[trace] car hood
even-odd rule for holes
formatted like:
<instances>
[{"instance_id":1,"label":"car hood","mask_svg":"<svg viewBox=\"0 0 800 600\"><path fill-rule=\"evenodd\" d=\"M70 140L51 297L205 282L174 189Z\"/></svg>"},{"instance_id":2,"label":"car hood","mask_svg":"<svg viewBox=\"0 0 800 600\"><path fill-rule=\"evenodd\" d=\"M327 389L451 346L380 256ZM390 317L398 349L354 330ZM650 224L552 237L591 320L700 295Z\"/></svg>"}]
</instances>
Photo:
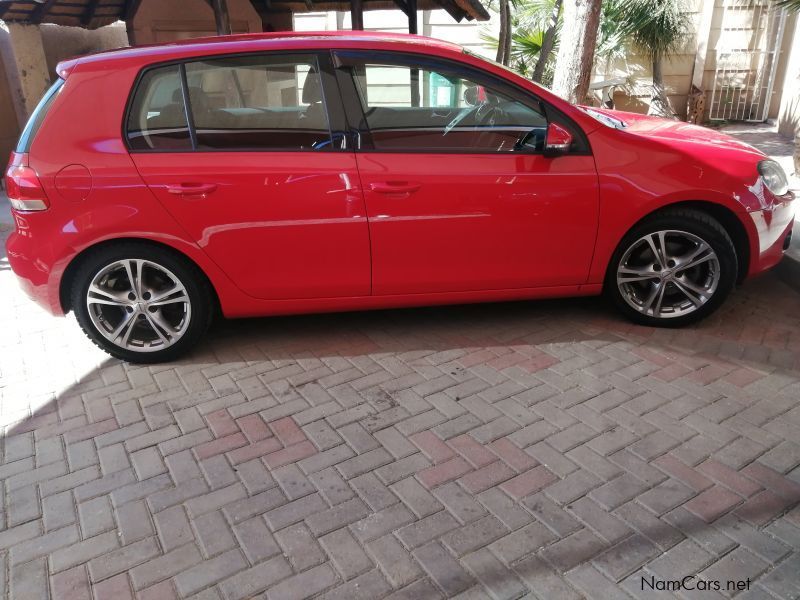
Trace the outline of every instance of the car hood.
<instances>
[{"instance_id":1,"label":"car hood","mask_svg":"<svg viewBox=\"0 0 800 600\"><path fill-rule=\"evenodd\" d=\"M607 115L624 122L627 126L619 131L634 135L651 139L672 146L679 146L686 151L694 150L699 153L706 154L710 151L735 151L750 154L757 161L764 159L767 155L750 145L719 131L709 128L674 120L621 111L589 107L591 110Z\"/></svg>"}]
</instances>

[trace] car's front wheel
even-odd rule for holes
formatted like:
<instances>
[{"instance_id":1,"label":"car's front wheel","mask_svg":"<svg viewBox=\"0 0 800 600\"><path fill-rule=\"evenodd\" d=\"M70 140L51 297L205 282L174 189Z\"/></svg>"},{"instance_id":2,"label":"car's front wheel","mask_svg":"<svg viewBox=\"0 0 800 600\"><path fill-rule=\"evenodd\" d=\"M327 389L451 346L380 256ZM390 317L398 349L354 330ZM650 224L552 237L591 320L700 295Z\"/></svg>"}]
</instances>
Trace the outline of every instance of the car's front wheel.
<instances>
[{"instance_id":1,"label":"car's front wheel","mask_svg":"<svg viewBox=\"0 0 800 600\"><path fill-rule=\"evenodd\" d=\"M665 210L647 219L632 229L621 242L612 259L605 282L605 291L617 307L629 318L638 323L654 326L681 326L704 318L718 308L734 287L737 277L737 256L732 240L720 223L705 213L688 209Z\"/></svg>"},{"instance_id":2,"label":"car's front wheel","mask_svg":"<svg viewBox=\"0 0 800 600\"><path fill-rule=\"evenodd\" d=\"M89 338L97 345L113 356L130 362L151 363L173 360L194 346L208 328L212 314L213 300L208 283L196 267L178 255L155 246L132 242L127 242L94 250L83 260L72 282L71 303L79 323Z\"/></svg>"}]
</instances>

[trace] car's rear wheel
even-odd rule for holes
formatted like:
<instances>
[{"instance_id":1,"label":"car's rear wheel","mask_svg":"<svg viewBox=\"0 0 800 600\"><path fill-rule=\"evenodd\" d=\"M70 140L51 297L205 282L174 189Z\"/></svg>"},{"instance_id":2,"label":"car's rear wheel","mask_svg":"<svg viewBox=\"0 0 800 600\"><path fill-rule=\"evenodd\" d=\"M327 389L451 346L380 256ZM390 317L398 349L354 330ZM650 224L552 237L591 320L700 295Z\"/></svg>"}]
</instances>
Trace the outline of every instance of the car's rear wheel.
<instances>
[{"instance_id":1,"label":"car's rear wheel","mask_svg":"<svg viewBox=\"0 0 800 600\"><path fill-rule=\"evenodd\" d=\"M615 252L605 281L605 291L617 307L631 320L646 325L675 327L697 321L707 316L719 307L735 285L737 274L737 256L731 238L719 222L703 212L684 209L673 209L657 214L645 220L627 234Z\"/></svg>"},{"instance_id":2,"label":"car's rear wheel","mask_svg":"<svg viewBox=\"0 0 800 600\"><path fill-rule=\"evenodd\" d=\"M213 303L208 283L196 267L178 255L155 246L133 242L99 248L84 258L74 278L71 293L71 300L78 322L92 341L113 356L130 362L151 363L173 360L193 347L209 327Z\"/></svg>"}]
</instances>

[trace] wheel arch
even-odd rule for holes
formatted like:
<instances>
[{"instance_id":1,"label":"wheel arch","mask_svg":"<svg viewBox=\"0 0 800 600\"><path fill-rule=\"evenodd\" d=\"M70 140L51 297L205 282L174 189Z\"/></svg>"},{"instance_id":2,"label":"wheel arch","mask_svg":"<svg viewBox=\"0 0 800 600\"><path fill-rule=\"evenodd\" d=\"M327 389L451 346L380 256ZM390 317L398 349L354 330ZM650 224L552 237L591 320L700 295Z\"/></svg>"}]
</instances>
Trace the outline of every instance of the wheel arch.
<instances>
[{"instance_id":1,"label":"wheel arch","mask_svg":"<svg viewBox=\"0 0 800 600\"><path fill-rule=\"evenodd\" d=\"M73 257L63 272L59 286L59 298L62 309L65 314L72 310L70 295L73 280L80 267L90 254L100 249L124 243L134 243L161 249L185 261L195 269L199 275L203 278L212 294L215 306L213 308L214 314L220 314L220 300L218 292L213 282L195 260L184 252L168 244L150 239L135 237L122 237L100 241L83 249Z\"/></svg>"},{"instance_id":2,"label":"wheel arch","mask_svg":"<svg viewBox=\"0 0 800 600\"><path fill-rule=\"evenodd\" d=\"M702 200L689 200L671 203L661 206L644 215L627 229L617 243L617 249L628 233L648 219L665 212L677 209L690 209L702 212L717 220L729 235L736 249L737 267L737 283L741 283L748 276L752 254L751 239L744 224L739 216L731 209L721 203ZM606 276L612 267L613 257L616 253L616 248L610 257L606 270Z\"/></svg>"}]
</instances>

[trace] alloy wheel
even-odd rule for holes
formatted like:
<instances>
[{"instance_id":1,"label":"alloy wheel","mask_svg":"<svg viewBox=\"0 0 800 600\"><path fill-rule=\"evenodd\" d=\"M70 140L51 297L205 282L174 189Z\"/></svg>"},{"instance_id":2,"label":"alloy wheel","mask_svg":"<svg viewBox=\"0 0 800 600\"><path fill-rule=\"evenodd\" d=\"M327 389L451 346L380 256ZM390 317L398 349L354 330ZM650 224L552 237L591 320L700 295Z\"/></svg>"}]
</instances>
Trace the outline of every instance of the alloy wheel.
<instances>
[{"instance_id":1,"label":"alloy wheel","mask_svg":"<svg viewBox=\"0 0 800 600\"><path fill-rule=\"evenodd\" d=\"M641 314L651 317L665 319L684 316L695 312L712 298L718 287L721 275L719 258L710 244L694 234L677 230L664 230L646 234L632 243L623 255L617 267L616 284L624 301Z\"/></svg>"},{"instance_id":2,"label":"alloy wheel","mask_svg":"<svg viewBox=\"0 0 800 600\"><path fill-rule=\"evenodd\" d=\"M138 352L152 352L162 350L176 343L187 330L192 314L190 298L184 284L168 269L150 260L138 259L127 259L113 262L100 270L93 278L86 293L86 302L88 313L93 325L102 336L120 348Z\"/></svg>"}]
</instances>

